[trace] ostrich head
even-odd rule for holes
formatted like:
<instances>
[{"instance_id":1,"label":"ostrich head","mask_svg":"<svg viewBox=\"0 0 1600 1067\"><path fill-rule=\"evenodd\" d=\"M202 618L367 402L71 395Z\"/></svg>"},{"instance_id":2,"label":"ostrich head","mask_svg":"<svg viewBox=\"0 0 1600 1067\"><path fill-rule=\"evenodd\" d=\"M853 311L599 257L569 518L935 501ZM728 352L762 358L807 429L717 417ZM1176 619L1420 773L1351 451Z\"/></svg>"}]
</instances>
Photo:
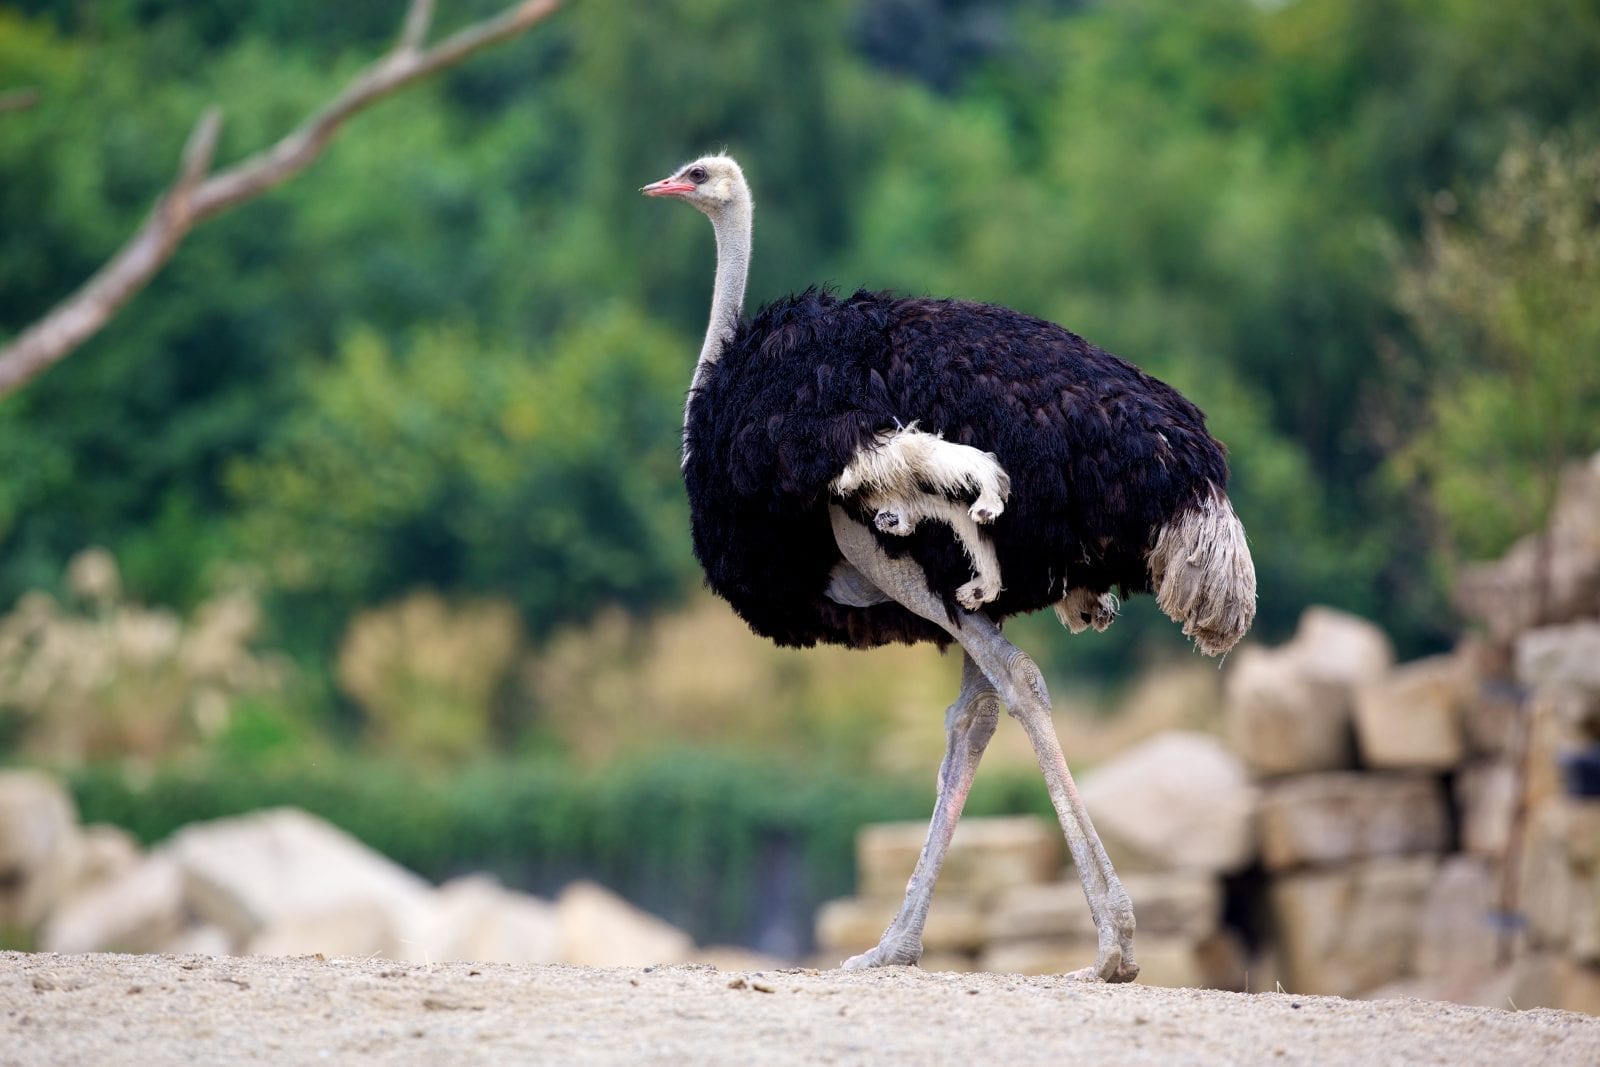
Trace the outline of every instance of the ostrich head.
<instances>
[{"instance_id":1,"label":"ostrich head","mask_svg":"<svg viewBox=\"0 0 1600 1067\"><path fill-rule=\"evenodd\" d=\"M690 204L715 221L731 210L750 205L750 193L739 165L730 156L719 154L702 157L682 166L673 175L642 188L640 192L653 197L675 197Z\"/></svg>"}]
</instances>

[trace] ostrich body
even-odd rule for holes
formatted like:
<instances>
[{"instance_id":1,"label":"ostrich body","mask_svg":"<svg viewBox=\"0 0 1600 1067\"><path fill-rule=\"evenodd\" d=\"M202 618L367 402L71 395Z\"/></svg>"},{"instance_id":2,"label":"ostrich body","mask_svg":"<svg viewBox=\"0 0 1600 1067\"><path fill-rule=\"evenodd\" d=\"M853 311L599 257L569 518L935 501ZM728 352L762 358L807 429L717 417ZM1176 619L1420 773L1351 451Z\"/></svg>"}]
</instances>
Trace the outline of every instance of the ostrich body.
<instances>
[{"instance_id":1,"label":"ostrich body","mask_svg":"<svg viewBox=\"0 0 1600 1067\"><path fill-rule=\"evenodd\" d=\"M1120 982L1135 978L1133 910L1079 798L1052 725L1048 692L1034 661L1001 635L1004 618L1050 606L1072 630L1108 625L1116 611L1113 591L1150 591L1204 653L1221 654L1241 638L1254 616L1255 577L1242 529L1227 500L1224 448L1207 433L1202 413L1173 389L1056 325L1002 307L863 292L844 297L813 289L769 304L749 321L740 314L750 256L752 201L739 165L720 155L700 158L641 191L684 200L711 218L718 252L711 318L686 402L683 461L695 550L711 586L757 632L783 645L806 647L822 642L868 647L890 642L959 643L964 653L961 691L946 713L947 747L929 834L900 911L876 948L844 962L850 968L916 963L935 880L1001 705L1022 724L1034 748L1098 931L1097 959L1080 976Z\"/></svg>"}]
</instances>

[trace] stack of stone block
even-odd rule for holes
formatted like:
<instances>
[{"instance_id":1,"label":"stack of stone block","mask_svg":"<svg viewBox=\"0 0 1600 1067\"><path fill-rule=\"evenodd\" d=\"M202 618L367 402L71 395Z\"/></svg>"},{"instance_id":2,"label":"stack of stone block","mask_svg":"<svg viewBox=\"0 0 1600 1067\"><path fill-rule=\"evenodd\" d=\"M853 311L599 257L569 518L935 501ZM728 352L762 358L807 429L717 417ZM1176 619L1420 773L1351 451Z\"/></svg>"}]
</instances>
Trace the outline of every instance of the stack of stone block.
<instances>
[{"instance_id":1,"label":"stack of stone block","mask_svg":"<svg viewBox=\"0 0 1600 1067\"><path fill-rule=\"evenodd\" d=\"M1275 957L1277 980L1293 992L1354 995L1411 975L1423 907L1453 837L1444 776L1462 761L1466 748L1460 725L1466 675L1452 656L1395 667L1392 647L1381 630L1351 615L1314 608L1305 614L1292 641L1277 648L1244 648L1227 677L1224 701L1226 735L1260 784L1260 865L1266 879L1264 927Z\"/></svg>"},{"instance_id":2,"label":"stack of stone block","mask_svg":"<svg viewBox=\"0 0 1600 1067\"><path fill-rule=\"evenodd\" d=\"M1083 798L1137 908L1136 952L1143 982L1154 985L1244 988L1245 954L1238 936L1224 925L1224 875L1247 864L1254 853L1254 791L1237 760L1214 737L1176 731L1142 743L1082 782ZM929 912L922 965L933 970L978 970L1032 974L1065 973L1093 963L1097 939L1076 873L1062 867L1062 833L1052 821L1036 817L966 818L959 824ZM821 965L830 965L874 945L896 912L927 832L923 822L866 826L857 838L858 895L826 904L816 922Z\"/></svg>"}]
</instances>

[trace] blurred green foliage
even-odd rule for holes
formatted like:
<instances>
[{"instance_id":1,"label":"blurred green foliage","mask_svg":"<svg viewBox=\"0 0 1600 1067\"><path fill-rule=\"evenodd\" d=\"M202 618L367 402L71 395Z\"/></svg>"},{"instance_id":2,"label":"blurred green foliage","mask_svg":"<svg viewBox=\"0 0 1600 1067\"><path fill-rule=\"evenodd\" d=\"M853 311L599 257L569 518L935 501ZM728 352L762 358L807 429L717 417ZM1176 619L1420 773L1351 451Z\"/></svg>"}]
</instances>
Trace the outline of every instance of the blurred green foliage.
<instances>
[{"instance_id":1,"label":"blurred green foliage","mask_svg":"<svg viewBox=\"0 0 1600 1067\"><path fill-rule=\"evenodd\" d=\"M1600 449L1600 144L1577 146L1564 137L1535 142L1523 133L1502 157L1493 180L1467 208L1471 223L1453 220L1456 204L1447 198L1429 228L1424 253L1402 278L1401 296L1432 359L1433 375L1423 393L1424 427L1394 459L1395 472L1425 493L1442 521L1446 548L1453 557L1480 558L1500 552L1535 525L1550 509L1564 460Z\"/></svg>"},{"instance_id":2,"label":"blurred green foliage","mask_svg":"<svg viewBox=\"0 0 1600 1067\"><path fill-rule=\"evenodd\" d=\"M634 190L694 153L726 146L745 162L758 198L751 304L817 281L1001 301L1060 322L1129 357L1194 395L1232 449L1236 502L1251 533L1263 589L1259 634L1284 635L1313 600L1357 610L1385 624L1406 652L1440 642L1452 629L1439 589L1438 545L1418 516L1442 512L1462 553L1482 553L1505 541L1507 520L1489 516L1462 487L1440 494L1394 474L1389 457L1409 448L1436 488L1482 455L1524 454L1514 424L1487 409L1459 371L1470 362L1446 300L1424 315L1404 284L1442 194L1466 207L1441 230L1466 243L1513 133L1593 145L1600 119L1600 12L1592 0L826 0L575 4L527 36L361 115L310 172L195 233L109 329L49 374L0 402L0 604L56 582L64 559L88 543L108 545L139 598L188 609L239 561L257 565L271 593L272 640L293 649L309 677L327 677L342 629L357 611L428 585L450 596L504 594L534 641L609 604L640 612L674 604L694 582L676 473L677 413L704 319L713 252L703 219L645 202ZM75 286L132 230L175 166L185 132L209 102L220 103L225 161L270 144L392 40L404 5L18 0L0 4L0 88L37 87L32 108L0 114L0 337L23 327ZM1131 613L1103 639L1053 638L1039 651L1058 666L1114 673L1175 631L1148 611ZM1595 357L1589 327L1528 305L1538 349ZM495 0L440 5L445 29L499 6ZM1573 416L1600 425L1589 393ZM1466 447L1451 426L1482 432Z\"/></svg>"}]
</instances>

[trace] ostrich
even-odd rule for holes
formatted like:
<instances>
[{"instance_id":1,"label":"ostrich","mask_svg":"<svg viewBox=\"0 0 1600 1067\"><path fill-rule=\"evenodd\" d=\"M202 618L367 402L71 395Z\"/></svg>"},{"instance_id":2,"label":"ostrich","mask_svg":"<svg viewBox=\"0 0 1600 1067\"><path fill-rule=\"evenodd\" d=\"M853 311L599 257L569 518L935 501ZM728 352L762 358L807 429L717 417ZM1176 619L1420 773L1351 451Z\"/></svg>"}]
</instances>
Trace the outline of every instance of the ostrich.
<instances>
[{"instance_id":1,"label":"ostrich","mask_svg":"<svg viewBox=\"0 0 1600 1067\"><path fill-rule=\"evenodd\" d=\"M1207 655L1222 655L1244 635L1255 615L1255 576L1243 529L1225 494L1225 449L1207 433L1202 412L1172 388L1054 324L998 306L860 292L844 297L814 287L741 317L751 250L753 202L740 166L725 154L697 159L640 191L649 196L681 199L709 217L715 233L717 261L710 320L686 399L682 470L690 503L693 546L710 586L757 632L784 646L957 643L964 652L961 687L945 718L947 739L928 836L896 917L875 947L842 963L846 969L917 963L932 890L1001 704L1028 734L1078 872L1098 937L1096 960L1074 976L1116 982L1136 978L1133 909L1080 799L1052 725L1048 692L1035 662L1000 633L1004 618L1050 606L1074 630L1108 625L1117 610L1113 592L1154 591L1159 605Z\"/></svg>"}]
</instances>

